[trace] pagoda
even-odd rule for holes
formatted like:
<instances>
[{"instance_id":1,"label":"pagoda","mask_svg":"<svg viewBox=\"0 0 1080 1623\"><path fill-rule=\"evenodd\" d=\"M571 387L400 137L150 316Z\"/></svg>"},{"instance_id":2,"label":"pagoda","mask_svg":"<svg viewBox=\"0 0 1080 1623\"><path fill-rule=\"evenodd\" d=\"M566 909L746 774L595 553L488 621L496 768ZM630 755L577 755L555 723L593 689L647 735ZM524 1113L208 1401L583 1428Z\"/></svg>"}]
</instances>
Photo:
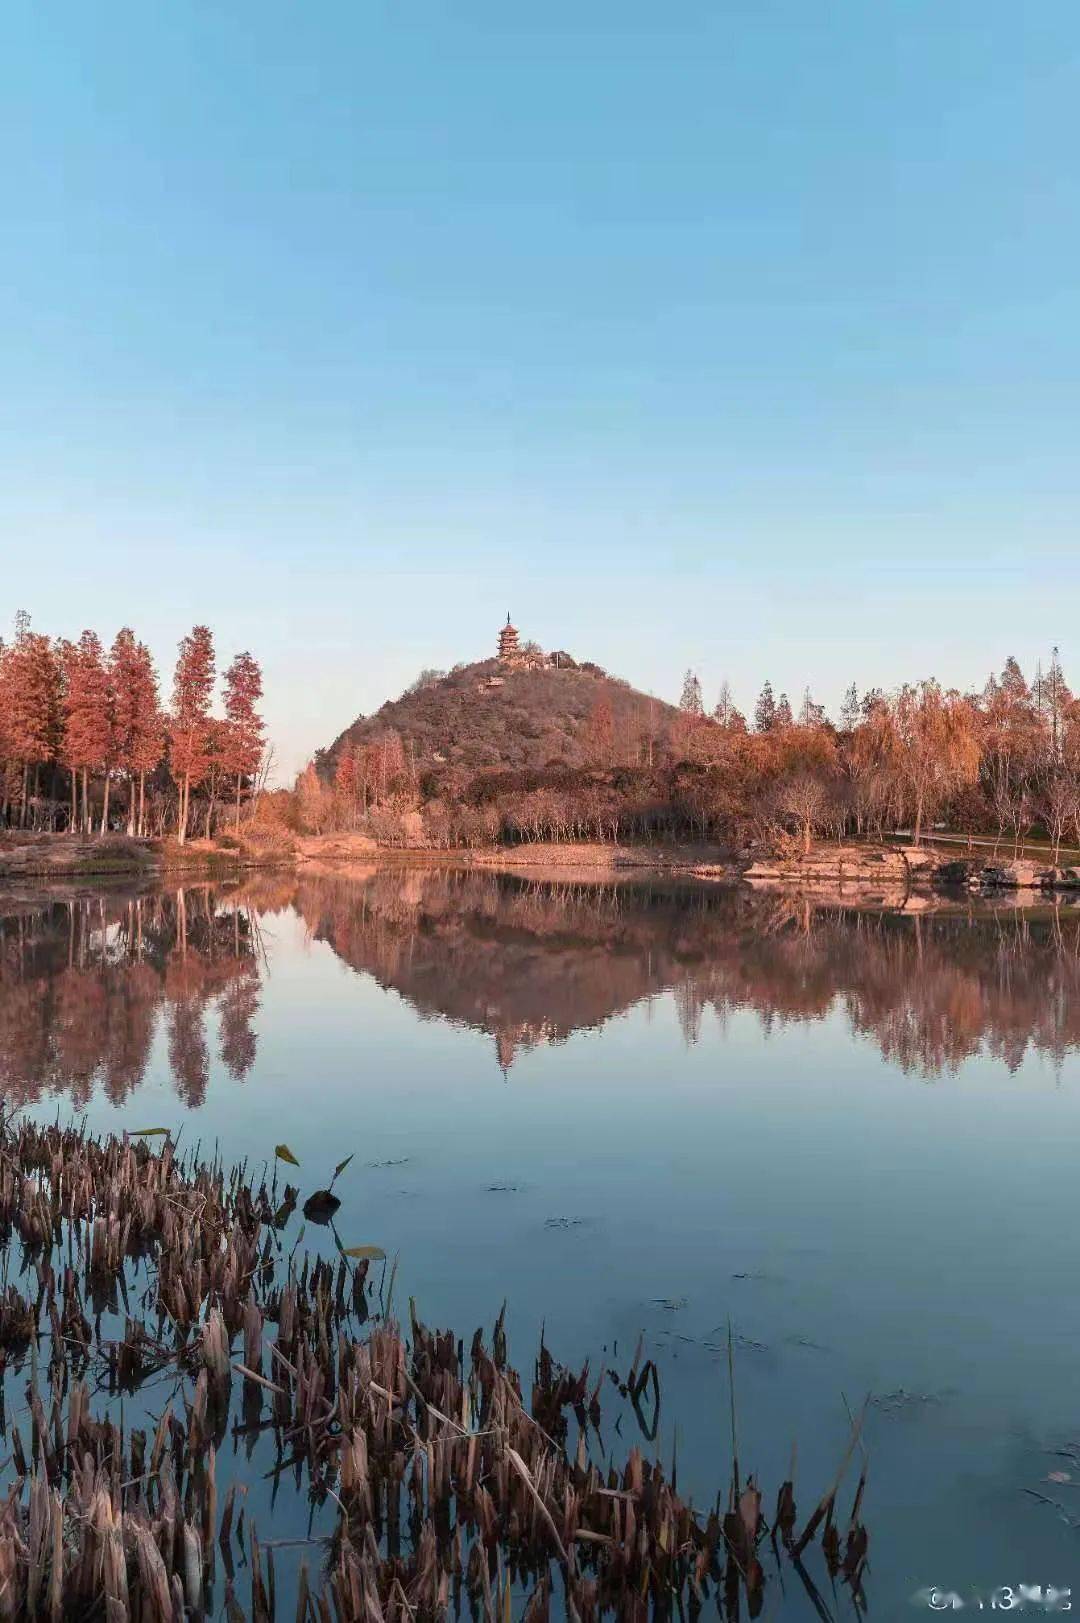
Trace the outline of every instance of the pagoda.
<instances>
[{"instance_id":1,"label":"pagoda","mask_svg":"<svg viewBox=\"0 0 1080 1623\"><path fill-rule=\"evenodd\" d=\"M501 664L512 666L521 663L522 657L518 639L518 630L512 625L509 612L505 626L500 630L498 644L498 659Z\"/></svg>"}]
</instances>

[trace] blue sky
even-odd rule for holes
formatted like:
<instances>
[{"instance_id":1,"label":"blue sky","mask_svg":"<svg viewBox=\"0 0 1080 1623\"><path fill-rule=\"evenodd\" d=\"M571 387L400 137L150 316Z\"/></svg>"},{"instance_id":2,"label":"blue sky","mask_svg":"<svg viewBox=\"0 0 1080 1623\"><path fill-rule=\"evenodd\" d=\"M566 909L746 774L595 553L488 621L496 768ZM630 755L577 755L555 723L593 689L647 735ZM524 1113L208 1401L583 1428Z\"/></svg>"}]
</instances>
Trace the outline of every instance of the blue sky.
<instances>
[{"instance_id":1,"label":"blue sky","mask_svg":"<svg viewBox=\"0 0 1080 1623\"><path fill-rule=\"evenodd\" d=\"M709 702L725 675L748 706L763 679L836 705L847 682L890 684L926 672L967 687L1014 651L1027 665L1057 641L1071 670L1080 508L1080 16L1072 0L1023 7L997 0L715 0L705 3L286 3L50 5L11 0L3 20L0 464L0 620L23 606L49 632L133 623L168 668L178 638L196 618L215 626L223 658L248 645L265 664L268 717L284 772L428 666L485 656L508 608L525 634L597 660L643 687L676 698L687 664L700 670Z\"/></svg>"}]
</instances>

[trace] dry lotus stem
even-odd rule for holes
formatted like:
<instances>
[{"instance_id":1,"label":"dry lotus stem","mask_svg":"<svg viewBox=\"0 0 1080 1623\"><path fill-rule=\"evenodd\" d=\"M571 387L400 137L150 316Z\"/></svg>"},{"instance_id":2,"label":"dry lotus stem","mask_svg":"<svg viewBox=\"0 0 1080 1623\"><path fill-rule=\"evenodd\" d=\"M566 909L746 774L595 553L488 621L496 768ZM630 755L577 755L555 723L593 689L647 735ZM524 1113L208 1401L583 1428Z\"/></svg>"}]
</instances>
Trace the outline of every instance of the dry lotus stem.
<instances>
[{"instance_id":1,"label":"dry lotus stem","mask_svg":"<svg viewBox=\"0 0 1080 1623\"><path fill-rule=\"evenodd\" d=\"M710 1595L726 1617L761 1610L767 1562L786 1560L818 1599L802 1557L819 1526L823 1563L860 1598L868 1537L858 1518L862 1483L849 1522L837 1522L837 1478L798 1537L792 1483L781 1485L773 1527L766 1525L758 1486L738 1475L705 1514L683 1500L661 1467L632 1448L622 1470L602 1470L589 1456L606 1375L565 1369L541 1345L527 1407L520 1379L507 1362L501 1314L489 1349L479 1330L469 1346L412 1318L408 1334L390 1317L368 1318L367 1262L283 1254L274 1226L276 1191L218 1163L178 1157L173 1148L8 1120L0 1123L0 1224L10 1259L14 1235L24 1246L23 1289L9 1282L0 1297L0 1357L34 1362L27 1408L7 1419L11 1485L0 1505L0 1619L103 1618L108 1623L173 1623L186 1617L267 1620L285 1616L273 1551L245 1513L243 1487L234 1480L221 1493L219 1452L231 1422L235 1436L269 1434L276 1450L275 1480L288 1474L335 1519L298 1575L296 1619L413 1623L469 1608L488 1623L505 1623L513 1611L536 1623L555 1605L581 1622L698 1611ZM166 1371L178 1382L154 1429L121 1424L118 1405L96 1417L94 1397L132 1391ZM636 1364L621 1388L636 1406L659 1388L654 1366ZM125 1307L123 1340L105 1340L100 1314L120 1295Z\"/></svg>"}]
</instances>

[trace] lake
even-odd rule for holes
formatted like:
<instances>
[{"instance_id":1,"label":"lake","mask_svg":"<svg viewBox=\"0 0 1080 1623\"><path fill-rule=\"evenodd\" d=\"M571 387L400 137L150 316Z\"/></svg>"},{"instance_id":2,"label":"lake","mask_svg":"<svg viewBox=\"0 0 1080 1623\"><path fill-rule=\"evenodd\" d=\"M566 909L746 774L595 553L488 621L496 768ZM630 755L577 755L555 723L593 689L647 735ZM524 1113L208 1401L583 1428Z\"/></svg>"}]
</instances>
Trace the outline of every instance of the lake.
<instances>
[{"instance_id":1,"label":"lake","mask_svg":"<svg viewBox=\"0 0 1080 1623\"><path fill-rule=\"evenodd\" d=\"M627 1367L640 1335L659 1372L661 1404L653 1438L628 1410L608 1445L677 1455L680 1488L706 1503L725 1482L729 1458L728 1325L733 1329L740 1457L774 1496L797 1444L796 1491L807 1510L830 1480L866 1397L868 1610L886 1619L927 1609L926 1587L987 1596L998 1585L1071 1585L1080 1552L1080 1294L1077 1290L1076 1157L1080 1139L1080 911L961 901L924 911L636 877L614 882L389 865L342 874L259 874L239 884L11 891L0 900L0 1085L6 1098L42 1120L84 1114L94 1131L163 1127L260 1167L283 1142L297 1159L302 1190L323 1184L346 1154L336 1227L344 1246L374 1243L398 1258L397 1299L466 1337L494 1321L505 1298L512 1361L529 1366L540 1330L559 1358ZM764 1615L815 1616L805 1592L772 1584ZM259 1486L260 1455L237 1449L230 1467ZM824 1587L828 1612L851 1615L850 1595Z\"/></svg>"}]
</instances>

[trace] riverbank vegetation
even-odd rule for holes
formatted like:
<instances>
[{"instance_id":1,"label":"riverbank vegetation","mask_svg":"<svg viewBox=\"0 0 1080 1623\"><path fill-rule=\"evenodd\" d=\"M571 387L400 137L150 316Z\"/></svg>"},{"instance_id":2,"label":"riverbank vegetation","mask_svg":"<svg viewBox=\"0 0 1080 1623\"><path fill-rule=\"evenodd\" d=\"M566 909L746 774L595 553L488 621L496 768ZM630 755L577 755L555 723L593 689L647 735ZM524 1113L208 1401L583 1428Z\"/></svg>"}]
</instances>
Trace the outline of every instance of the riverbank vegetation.
<instances>
[{"instance_id":1,"label":"riverbank vegetation","mask_svg":"<svg viewBox=\"0 0 1080 1623\"><path fill-rule=\"evenodd\" d=\"M394 1278L378 1246L335 1244L316 1256L285 1245L301 1191L174 1147L156 1144L6 1119L0 1122L0 1222L5 1250L5 1288L0 1303L0 1373L12 1388L4 1419L10 1489L0 1509L0 1562L6 1618L96 1617L166 1623L182 1617L358 1619L432 1623L446 1617L547 1619L552 1603L573 1619L693 1616L710 1597L723 1619L760 1613L770 1570L796 1576L822 1616L820 1589L843 1585L859 1606L869 1541L862 1517L866 1467L842 1512L838 1492L860 1438L860 1412L834 1480L800 1518L791 1478L768 1500L738 1462L732 1334L727 1335L732 1457L712 1502L697 1511L659 1460L660 1379L642 1346L620 1369L561 1366L541 1339L529 1393L510 1363L502 1312L490 1338L428 1330L410 1301L408 1332L393 1317ZM647 1451L630 1445L616 1465L613 1434L599 1429L613 1408L639 1429Z\"/></svg>"},{"instance_id":2,"label":"riverbank vegetation","mask_svg":"<svg viewBox=\"0 0 1080 1623\"><path fill-rule=\"evenodd\" d=\"M130 628L121 628L108 650L96 632L85 629L76 643L33 631L28 615L20 614L10 643L0 643L0 828L81 834L114 830L141 837L173 835L181 845L196 831L208 839L227 823L238 836L245 802L253 804L268 767L259 702L263 688L259 665L248 651L238 652L223 675L221 714L213 714L216 660L212 632L199 625L180 641L169 708L163 706L152 656Z\"/></svg>"},{"instance_id":3,"label":"riverbank vegetation","mask_svg":"<svg viewBox=\"0 0 1080 1623\"><path fill-rule=\"evenodd\" d=\"M425 677L398 701L349 731L301 773L292 792L275 797L279 816L302 832L359 831L386 845L444 848L554 841L710 840L733 851L756 845L807 851L815 838L876 838L904 826L918 845L935 825L986 835L1017 853L1034 831L1044 836L1055 865L1064 841L1080 842L1080 706L1069 689L1056 651L1030 684L1014 658L978 692L960 694L928 678L888 692L850 688L839 716L831 720L807 692L797 712L766 683L750 722L736 710L725 687L713 712L706 713L697 676L688 671L679 706L663 706L589 667L491 675L488 664ZM506 732L510 716L523 736L537 741L530 766L474 765ZM540 713L537 684L543 682L542 703L565 707L560 717ZM537 765L545 740L557 743L561 755Z\"/></svg>"}]
</instances>

